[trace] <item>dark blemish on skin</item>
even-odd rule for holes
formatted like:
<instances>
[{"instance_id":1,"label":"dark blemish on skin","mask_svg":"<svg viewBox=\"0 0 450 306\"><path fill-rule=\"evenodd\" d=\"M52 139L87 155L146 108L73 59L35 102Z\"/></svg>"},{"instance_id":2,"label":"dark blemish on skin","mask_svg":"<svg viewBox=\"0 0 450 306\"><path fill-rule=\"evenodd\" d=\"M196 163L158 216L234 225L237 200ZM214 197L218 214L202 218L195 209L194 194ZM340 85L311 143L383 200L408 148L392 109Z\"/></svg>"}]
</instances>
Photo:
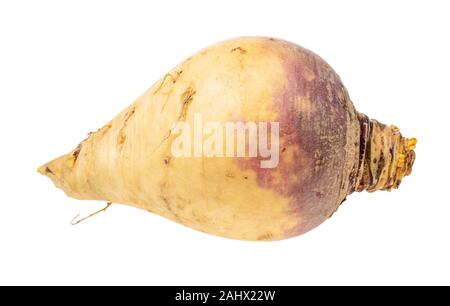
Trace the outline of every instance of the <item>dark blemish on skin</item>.
<instances>
[{"instance_id":1,"label":"dark blemish on skin","mask_svg":"<svg viewBox=\"0 0 450 306\"><path fill-rule=\"evenodd\" d=\"M85 141L91 136L98 133L102 132L103 133L105 132L112 127L112 123L109 123L105 125L97 130L98 131L92 132L88 132L87 135L88 137L79 144L80 145Z\"/></svg>"},{"instance_id":2,"label":"dark blemish on skin","mask_svg":"<svg viewBox=\"0 0 450 306\"><path fill-rule=\"evenodd\" d=\"M172 82L172 84L175 84L183 72L183 70L179 70L181 71L175 71L175 76L171 75L173 74L168 73L164 76L160 84L156 90L154 92L155 95L164 85L167 79L170 78Z\"/></svg>"},{"instance_id":3,"label":"dark blemish on skin","mask_svg":"<svg viewBox=\"0 0 450 306\"><path fill-rule=\"evenodd\" d=\"M78 144L78 145L73 152L72 155L74 158L74 164L77 160L79 155L83 144L91 135L92 134L88 134L89 136Z\"/></svg>"},{"instance_id":4,"label":"dark blemish on skin","mask_svg":"<svg viewBox=\"0 0 450 306\"><path fill-rule=\"evenodd\" d=\"M243 178L247 180L249 178L247 176L243 176L245 177Z\"/></svg>"},{"instance_id":5,"label":"dark blemish on skin","mask_svg":"<svg viewBox=\"0 0 450 306\"><path fill-rule=\"evenodd\" d=\"M177 120L178 121L180 121L185 120L187 112L187 110L190 104L193 100L196 93L195 88L194 90L193 86L189 86L181 95L182 107L180 114Z\"/></svg>"},{"instance_id":6,"label":"dark blemish on skin","mask_svg":"<svg viewBox=\"0 0 450 306\"><path fill-rule=\"evenodd\" d=\"M381 173L385 165L385 157L383 153L384 152L380 152L380 158L377 170L376 177L376 178L380 178Z\"/></svg>"},{"instance_id":7,"label":"dark blemish on skin","mask_svg":"<svg viewBox=\"0 0 450 306\"><path fill-rule=\"evenodd\" d=\"M320 192L317 192L315 193L316 197L321 198L325 195L324 194Z\"/></svg>"},{"instance_id":8,"label":"dark blemish on skin","mask_svg":"<svg viewBox=\"0 0 450 306\"><path fill-rule=\"evenodd\" d=\"M170 163L171 157L166 157L164 160L164 164L167 165Z\"/></svg>"},{"instance_id":9,"label":"dark blemish on skin","mask_svg":"<svg viewBox=\"0 0 450 306\"><path fill-rule=\"evenodd\" d=\"M96 134L97 133L104 132L111 128L112 127L112 123L110 123L100 128L95 132L89 132L87 133L88 137L88 138L92 135Z\"/></svg>"},{"instance_id":10,"label":"dark blemish on skin","mask_svg":"<svg viewBox=\"0 0 450 306\"><path fill-rule=\"evenodd\" d=\"M239 51L241 55L242 54L246 54L247 52L245 49L239 46L240 47L238 47L231 49L230 53L231 52Z\"/></svg>"},{"instance_id":11,"label":"dark blemish on skin","mask_svg":"<svg viewBox=\"0 0 450 306\"><path fill-rule=\"evenodd\" d=\"M173 78L169 73L165 75L162 80L160 84L157 89L152 93L155 94L163 87L163 86L166 80L169 76Z\"/></svg>"},{"instance_id":12,"label":"dark blemish on skin","mask_svg":"<svg viewBox=\"0 0 450 306\"><path fill-rule=\"evenodd\" d=\"M281 153L282 151L282 153L286 151L286 148L284 148L286 147L282 148Z\"/></svg>"},{"instance_id":13,"label":"dark blemish on skin","mask_svg":"<svg viewBox=\"0 0 450 306\"><path fill-rule=\"evenodd\" d=\"M120 135L119 138L119 145L121 145L125 142L126 138L126 136L124 135Z\"/></svg>"},{"instance_id":14,"label":"dark blemish on skin","mask_svg":"<svg viewBox=\"0 0 450 306\"><path fill-rule=\"evenodd\" d=\"M49 167L46 167L45 170L45 172L50 174L55 175L53 171L51 171Z\"/></svg>"},{"instance_id":15,"label":"dark blemish on skin","mask_svg":"<svg viewBox=\"0 0 450 306\"><path fill-rule=\"evenodd\" d=\"M171 130L168 130L163 138L155 149L153 150L151 154L152 154L158 150L161 146L171 135Z\"/></svg>"},{"instance_id":16,"label":"dark blemish on skin","mask_svg":"<svg viewBox=\"0 0 450 306\"><path fill-rule=\"evenodd\" d=\"M186 118L188 108L190 104L193 100L196 93L196 91L192 85L191 85L186 88L186 89L181 95L180 97L182 105L181 111L180 112L175 122L184 121ZM172 130L171 129L166 132L166 133L163 138L157 146L152 152L152 153L159 149L164 142L168 139L169 139L172 134Z\"/></svg>"},{"instance_id":17,"label":"dark blemish on skin","mask_svg":"<svg viewBox=\"0 0 450 306\"><path fill-rule=\"evenodd\" d=\"M124 122L122 127L119 132L119 138L118 142L120 146L121 145L125 142L126 138L126 136L124 132L127 125L129 119L135 114L136 106L134 106L125 116Z\"/></svg>"},{"instance_id":18,"label":"dark blemish on skin","mask_svg":"<svg viewBox=\"0 0 450 306\"><path fill-rule=\"evenodd\" d=\"M83 143L80 143L77 147L72 154L73 158L74 156L75 161L76 161L78 157L81 150L81 144Z\"/></svg>"}]
</instances>

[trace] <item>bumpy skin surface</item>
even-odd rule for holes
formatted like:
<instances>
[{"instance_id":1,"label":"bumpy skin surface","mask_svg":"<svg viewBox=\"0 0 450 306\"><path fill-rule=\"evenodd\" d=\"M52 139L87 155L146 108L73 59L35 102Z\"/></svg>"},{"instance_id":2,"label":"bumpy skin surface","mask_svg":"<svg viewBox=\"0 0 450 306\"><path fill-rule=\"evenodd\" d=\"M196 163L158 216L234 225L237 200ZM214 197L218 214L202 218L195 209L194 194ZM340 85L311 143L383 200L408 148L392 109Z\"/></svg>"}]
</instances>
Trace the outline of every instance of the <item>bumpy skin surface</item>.
<instances>
[{"instance_id":1,"label":"bumpy skin surface","mask_svg":"<svg viewBox=\"0 0 450 306\"><path fill-rule=\"evenodd\" d=\"M102 200L126 204L147 210L198 230L225 237L248 240L278 240L302 234L323 222L334 212L350 191L352 182L358 170L360 139L360 126L356 112L340 79L327 63L310 51L288 42L269 38L239 38L217 44L203 50L177 66L110 122L79 145L77 149L41 167L39 171L47 176L68 195L77 199ZM202 113L204 121L280 121L280 160L277 168L260 169L259 158L176 158L171 155L171 143L174 137L170 131L175 121L184 120L192 124L194 113Z\"/></svg>"}]
</instances>

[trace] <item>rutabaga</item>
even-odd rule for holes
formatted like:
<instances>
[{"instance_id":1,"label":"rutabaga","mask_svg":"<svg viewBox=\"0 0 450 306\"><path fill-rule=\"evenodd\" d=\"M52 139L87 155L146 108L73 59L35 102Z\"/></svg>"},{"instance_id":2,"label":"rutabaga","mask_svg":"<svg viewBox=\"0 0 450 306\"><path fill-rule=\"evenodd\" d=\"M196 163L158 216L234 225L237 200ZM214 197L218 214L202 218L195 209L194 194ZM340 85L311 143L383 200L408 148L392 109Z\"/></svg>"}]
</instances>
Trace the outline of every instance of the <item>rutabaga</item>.
<instances>
[{"instance_id":1,"label":"rutabaga","mask_svg":"<svg viewBox=\"0 0 450 306\"><path fill-rule=\"evenodd\" d=\"M384 125L356 111L340 78L326 62L310 51L287 41L270 38L248 37L229 40L211 46L188 58L164 76L114 119L84 140L72 151L40 167L38 171L48 177L70 197L87 200L99 200L130 205L155 213L177 222L204 232L226 237L249 240L278 240L303 234L326 220L350 194L356 191L390 190L398 187L404 176L410 174L415 157L414 150L416 140L402 137L397 127ZM226 126L231 123L242 123L235 137L225 137ZM195 121L200 115L204 124L203 129L194 131ZM186 143L194 138L195 131L203 141ZM190 129L184 135L183 129Z\"/></svg>"}]
</instances>

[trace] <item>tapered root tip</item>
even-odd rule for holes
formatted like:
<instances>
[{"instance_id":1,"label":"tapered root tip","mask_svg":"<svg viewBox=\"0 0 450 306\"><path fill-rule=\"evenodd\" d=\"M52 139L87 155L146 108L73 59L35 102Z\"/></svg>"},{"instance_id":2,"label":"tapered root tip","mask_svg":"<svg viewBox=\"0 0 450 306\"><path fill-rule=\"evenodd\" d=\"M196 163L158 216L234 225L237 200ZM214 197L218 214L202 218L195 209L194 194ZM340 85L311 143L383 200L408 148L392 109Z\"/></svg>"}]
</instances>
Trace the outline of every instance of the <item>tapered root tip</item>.
<instances>
[{"instance_id":1,"label":"tapered root tip","mask_svg":"<svg viewBox=\"0 0 450 306\"><path fill-rule=\"evenodd\" d=\"M39 173L49 178L57 187L62 189L67 192L68 188L66 180L70 174L72 168L71 165L73 164L72 159L70 153L59 157L39 167L37 170Z\"/></svg>"},{"instance_id":2,"label":"tapered root tip","mask_svg":"<svg viewBox=\"0 0 450 306\"><path fill-rule=\"evenodd\" d=\"M44 165L39 167L37 170L40 174L47 176L50 175L54 175L54 173L47 164Z\"/></svg>"}]
</instances>

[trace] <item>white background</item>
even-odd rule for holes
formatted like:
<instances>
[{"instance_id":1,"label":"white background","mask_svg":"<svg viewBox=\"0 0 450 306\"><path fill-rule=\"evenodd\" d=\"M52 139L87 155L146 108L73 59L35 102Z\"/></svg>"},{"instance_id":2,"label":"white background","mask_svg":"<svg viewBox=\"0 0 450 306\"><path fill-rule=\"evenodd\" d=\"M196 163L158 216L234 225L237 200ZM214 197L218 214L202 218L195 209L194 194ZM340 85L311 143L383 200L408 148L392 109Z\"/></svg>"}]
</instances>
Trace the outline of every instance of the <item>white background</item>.
<instances>
[{"instance_id":1,"label":"white background","mask_svg":"<svg viewBox=\"0 0 450 306\"><path fill-rule=\"evenodd\" d=\"M79 284L222 285L403 284L450 284L450 210L447 155L449 151L448 116L450 92L449 6L446 1L314 1L226 1L2 1L0 5L0 71L1 131L0 160L0 284ZM197 232L152 214L115 204L108 211L73 227L69 223L76 214L86 215L102 207L105 203L72 200L35 171L41 164L74 148L85 135L103 125L176 64L199 49L217 41L244 35L273 36L293 41L318 53L334 67L346 85L357 109L385 123L395 123L406 136L418 138L417 159L413 172L397 191L353 194L331 219L306 235L283 241L264 243L234 241Z\"/></svg>"}]
</instances>

